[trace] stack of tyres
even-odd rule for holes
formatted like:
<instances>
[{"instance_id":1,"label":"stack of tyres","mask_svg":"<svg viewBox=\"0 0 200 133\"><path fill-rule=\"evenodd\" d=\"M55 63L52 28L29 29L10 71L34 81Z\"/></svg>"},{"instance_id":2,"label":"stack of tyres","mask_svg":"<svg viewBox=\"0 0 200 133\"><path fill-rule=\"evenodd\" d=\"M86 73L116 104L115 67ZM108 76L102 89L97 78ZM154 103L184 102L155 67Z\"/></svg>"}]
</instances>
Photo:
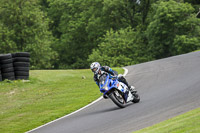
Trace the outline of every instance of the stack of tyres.
<instances>
[{"instance_id":1,"label":"stack of tyres","mask_svg":"<svg viewBox=\"0 0 200 133\"><path fill-rule=\"evenodd\" d=\"M15 79L18 80L16 79L21 79L28 80L29 78L29 74L30 58L30 53L26 52L18 52L20 53L16 53L12 54L13 58L14 69L15 73Z\"/></svg>"},{"instance_id":2,"label":"stack of tyres","mask_svg":"<svg viewBox=\"0 0 200 133\"><path fill-rule=\"evenodd\" d=\"M15 75L13 65L12 55L10 54L2 54L4 55L0 55L1 72L2 78L4 80L6 79L11 80L15 80Z\"/></svg>"},{"instance_id":3,"label":"stack of tyres","mask_svg":"<svg viewBox=\"0 0 200 133\"><path fill-rule=\"evenodd\" d=\"M1 69L1 63L0 66L0 81L2 81Z\"/></svg>"}]
</instances>

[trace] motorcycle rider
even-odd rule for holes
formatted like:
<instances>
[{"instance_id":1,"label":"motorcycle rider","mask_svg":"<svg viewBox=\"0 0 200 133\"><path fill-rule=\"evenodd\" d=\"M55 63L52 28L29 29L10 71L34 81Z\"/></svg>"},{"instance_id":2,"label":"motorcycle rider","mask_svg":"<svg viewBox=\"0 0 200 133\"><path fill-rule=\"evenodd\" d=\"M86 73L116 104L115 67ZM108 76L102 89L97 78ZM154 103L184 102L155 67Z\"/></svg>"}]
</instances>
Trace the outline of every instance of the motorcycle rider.
<instances>
[{"instance_id":1,"label":"motorcycle rider","mask_svg":"<svg viewBox=\"0 0 200 133\"><path fill-rule=\"evenodd\" d=\"M136 91L134 86L129 85L127 81L123 75L121 74L118 75L118 73L110 68L111 67L106 66L102 66L97 62L93 62L90 66L90 68L94 74L94 80L99 87L99 79L100 75L104 74L105 72L109 74L110 74L111 77L115 77L116 78L121 82L122 82L128 86L129 91L131 91L131 93L135 93L138 91Z\"/></svg>"}]
</instances>

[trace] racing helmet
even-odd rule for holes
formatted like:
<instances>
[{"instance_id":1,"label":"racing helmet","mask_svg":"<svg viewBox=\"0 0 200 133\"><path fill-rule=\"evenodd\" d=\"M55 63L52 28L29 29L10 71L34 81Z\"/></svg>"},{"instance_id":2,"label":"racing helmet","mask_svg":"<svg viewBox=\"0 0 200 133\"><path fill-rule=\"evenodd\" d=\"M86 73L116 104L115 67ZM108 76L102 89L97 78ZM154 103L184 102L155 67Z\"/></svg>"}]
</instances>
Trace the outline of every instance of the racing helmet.
<instances>
[{"instance_id":1,"label":"racing helmet","mask_svg":"<svg viewBox=\"0 0 200 133\"><path fill-rule=\"evenodd\" d=\"M99 72L100 68L100 64L97 62L93 62L90 66L90 68L92 71L93 72L96 74Z\"/></svg>"}]
</instances>

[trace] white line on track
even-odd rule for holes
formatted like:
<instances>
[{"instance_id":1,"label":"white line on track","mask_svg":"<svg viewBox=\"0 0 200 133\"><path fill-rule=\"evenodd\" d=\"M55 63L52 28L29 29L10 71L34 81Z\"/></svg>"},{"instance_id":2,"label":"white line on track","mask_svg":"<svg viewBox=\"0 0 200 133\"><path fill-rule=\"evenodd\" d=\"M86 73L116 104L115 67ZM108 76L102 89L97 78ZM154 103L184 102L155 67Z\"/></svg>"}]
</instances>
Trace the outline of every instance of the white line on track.
<instances>
[{"instance_id":1,"label":"white line on track","mask_svg":"<svg viewBox=\"0 0 200 133\"><path fill-rule=\"evenodd\" d=\"M103 96L101 96L101 97L89 104L83 107L76 111L62 117L47 123L38 127L27 132L25 133L31 133L31 132L43 127L48 125L54 122L58 121L62 119L70 116L78 112L79 112L84 109L96 103L102 99L103 99ZM128 69L127 69L123 67L123 68L125 71L123 75L125 77L127 75L128 71Z\"/></svg>"},{"instance_id":2,"label":"white line on track","mask_svg":"<svg viewBox=\"0 0 200 133\"><path fill-rule=\"evenodd\" d=\"M128 68L127 70L124 66L123 68L125 71L123 75L125 77L128 73Z\"/></svg>"}]
</instances>

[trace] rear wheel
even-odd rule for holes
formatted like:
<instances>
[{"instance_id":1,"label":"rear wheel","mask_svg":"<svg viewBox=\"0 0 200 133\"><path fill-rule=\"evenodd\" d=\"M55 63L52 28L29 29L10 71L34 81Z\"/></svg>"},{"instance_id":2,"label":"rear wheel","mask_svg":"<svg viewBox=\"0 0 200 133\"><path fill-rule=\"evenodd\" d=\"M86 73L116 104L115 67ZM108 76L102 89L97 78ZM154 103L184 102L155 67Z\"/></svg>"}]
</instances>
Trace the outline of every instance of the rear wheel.
<instances>
[{"instance_id":1,"label":"rear wheel","mask_svg":"<svg viewBox=\"0 0 200 133\"><path fill-rule=\"evenodd\" d=\"M113 92L109 94L109 97L118 107L123 108L124 108L126 103L125 102L125 101L121 94L116 90L114 91Z\"/></svg>"},{"instance_id":2,"label":"rear wheel","mask_svg":"<svg viewBox=\"0 0 200 133\"><path fill-rule=\"evenodd\" d=\"M133 94L134 96L134 98L132 102L134 103L138 103L140 101L140 97L139 94Z\"/></svg>"}]
</instances>

